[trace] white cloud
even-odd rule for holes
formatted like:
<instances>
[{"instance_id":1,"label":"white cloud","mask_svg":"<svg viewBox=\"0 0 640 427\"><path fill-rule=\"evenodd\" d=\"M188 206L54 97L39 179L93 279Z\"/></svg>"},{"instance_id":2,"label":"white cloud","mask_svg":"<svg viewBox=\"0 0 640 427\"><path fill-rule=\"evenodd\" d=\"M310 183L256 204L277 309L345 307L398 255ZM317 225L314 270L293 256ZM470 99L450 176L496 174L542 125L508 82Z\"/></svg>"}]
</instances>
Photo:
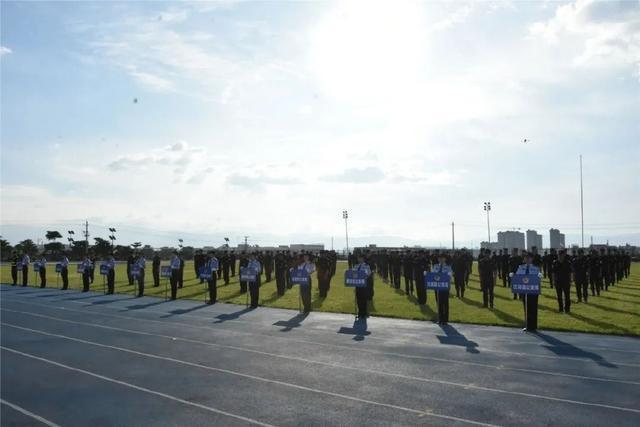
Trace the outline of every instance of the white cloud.
<instances>
[{"instance_id":1,"label":"white cloud","mask_svg":"<svg viewBox=\"0 0 640 427\"><path fill-rule=\"evenodd\" d=\"M159 92L169 92L173 90L174 86L172 82L166 79L150 73L134 70L129 73L133 77L144 86L152 91Z\"/></svg>"},{"instance_id":2,"label":"white cloud","mask_svg":"<svg viewBox=\"0 0 640 427\"><path fill-rule=\"evenodd\" d=\"M0 46L0 56L5 56L3 55L9 54L13 52L10 48L4 46Z\"/></svg>"},{"instance_id":3,"label":"white cloud","mask_svg":"<svg viewBox=\"0 0 640 427\"><path fill-rule=\"evenodd\" d=\"M362 168L349 168L340 173L332 175L328 175L321 177L321 180L330 182L353 183L363 184L368 183L374 183L382 181L385 177L385 173L379 168L374 166Z\"/></svg>"},{"instance_id":4,"label":"white cloud","mask_svg":"<svg viewBox=\"0 0 640 427\"><path fill-rule=\"evenodd\" d=\"M572 3L558 6L553 17L546 21L533 23L530 27L530 34L535 37L541 37L557 49L564 46L572 52L574 66L589 66L608 67L631 66L634 72L640 65L640 1L612 1L578 0Z\"/></svg>"}]
</instances>

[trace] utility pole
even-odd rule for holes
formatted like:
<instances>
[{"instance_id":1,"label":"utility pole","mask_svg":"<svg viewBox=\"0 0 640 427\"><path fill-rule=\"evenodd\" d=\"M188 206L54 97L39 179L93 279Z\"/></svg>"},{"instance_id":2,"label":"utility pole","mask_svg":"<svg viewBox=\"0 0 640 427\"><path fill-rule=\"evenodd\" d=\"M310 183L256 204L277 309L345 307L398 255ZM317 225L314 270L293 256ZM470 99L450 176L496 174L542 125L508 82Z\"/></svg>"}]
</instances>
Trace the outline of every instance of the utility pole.
<instances>
[{"instance_id":1,"label":"utility pole","mask_svg":"<svg viewBox=\"0 0 640 427\"><path fill-rule=\"evenodd\" d=\"M85 229L84 233L85 239L85 256L88 255L89 244L88 241L89 236L88 225L88 221L85 221Z\"/></svg>"},{"instance_id":2,"label":"utility pole","mask_svg":"<svg viewBox=\"0 0 640 427\"><path fill-rule=\"evenodd\" d=\"M491 241L490 224L489 216L489 212L491 211L491 203L489 202L485 202L484 205L484 210L485 210L487 214L487 218L488 238L488 242L490 245Z\"/></svg>"},{"instance_id":3,"label":"utility pole","mask_svg":"<svg viewBox=\"0 0 640 427\"><path fill-rule=\"evenodd\" d=\"M343 218L345 221L345 229L346 243L347 257L349 254L349 248L348 231L348 227L347 223L348 217L348 212L347 210L343 210Z\"/></svg>"},{"instance_id":4,"label":"utility pole","mask_svg":"<svg viewBox=\"0 0 640 427\"><path fill-rule=\"evenodd\" d=\"M455 227L453 220L451 224L452 230L452 250L455 250L455 231L454 227Z\"/></svg>"},{"instance_id":5,"label":"utility pole","mask_svg":"<svg viewBox=\"0 0 640 427\"><path fill-rule=\"evenodd\" d=\"M582 157L581 153L579 157L580 167L580 193L581 215L581 247L584 248L584 221L583 200L583 182L582 161Z\"/></svg>"},{"instance_id":6,"label":"utility pole","mask_svg":"<svg viewBox=\"0 0 640 427\"><path fill-rule=\"evenodd\" d=\"M244 240L245 252L249 251L248 250L248 238L251 236L244 236Z\"/></svg>"},{"instance_id":7,"label":"utility pole","mask_svg":"<svg viewBox=\"0 0 640 427\"><path fill-rule=\"evenodd\" d=\"M332 235L331 240L331 249L333 252L334 246L334 238Z\"/></svg>"}]
</instances>

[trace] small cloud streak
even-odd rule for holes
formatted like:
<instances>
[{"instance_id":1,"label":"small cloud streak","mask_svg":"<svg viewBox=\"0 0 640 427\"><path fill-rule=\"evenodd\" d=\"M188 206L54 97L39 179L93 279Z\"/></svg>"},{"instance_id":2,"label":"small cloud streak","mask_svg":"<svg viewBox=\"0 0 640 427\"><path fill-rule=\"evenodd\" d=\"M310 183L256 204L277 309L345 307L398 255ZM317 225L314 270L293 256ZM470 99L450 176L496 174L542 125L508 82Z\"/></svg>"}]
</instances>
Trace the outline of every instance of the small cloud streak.
<instances>
[{"instance_id":1,"label":"small cloud streak","mask_svg":"<svg viewBox=\"0 0 640 427\"><path fill-rule=\"evenodd\" d=\"M4 56L13 52L10 48L4 46L0 46L0 56Z\"/></svg>"},{"instance_id":2,"label":"small cloud streak","mask_svg":"<svg viewBox=\"0 0 640 427\"><path fill-rule=\"evenodd\" d=\"M323 181L349 183L374 183L382 181L385 177L385 173L378 167L366 167L364 168L349 168L338 174L332 175L327 175L320 178Z\"/></svg>"}]
</instances>

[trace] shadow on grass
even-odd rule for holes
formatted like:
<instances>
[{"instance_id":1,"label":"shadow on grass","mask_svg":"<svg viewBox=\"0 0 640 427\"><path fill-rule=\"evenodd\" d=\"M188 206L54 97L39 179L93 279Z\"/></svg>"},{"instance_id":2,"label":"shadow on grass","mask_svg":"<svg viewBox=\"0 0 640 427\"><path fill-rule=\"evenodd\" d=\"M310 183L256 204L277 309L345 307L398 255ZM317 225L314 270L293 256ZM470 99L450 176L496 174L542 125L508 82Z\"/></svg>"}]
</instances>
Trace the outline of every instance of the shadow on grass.
<instances>
[{"instance_id":1,"label":"shadow on grass","mask_svg":"<svg viewBox=\"0 0 640 427\"><path fill-rule=\"evenodd\" d=\"M288 332L294 329L302 326L302 322L308 317L308 313L298 313L297 315L288 320L284 321L278 321L273 324L275 326L284 327L279 332Z\"/></svg>"},{"instance_id":2,"label":"shadow on grass","mask_svg":"<svg viewBox=\"0 0 640 427\"><path fill-rule=\"evenodd\" d=\"M585 303L587 306L591 306L596 307L600 309L626 315L626 314L638 317L640 317L640 311L635 312L618 309L613 307L609 307L595 303L593 300L594 299L598 297L590 297L589 302Z\"/></svg>"},{"instance_id":3,"label":"shadow on grass","mask_svg":"<svg viewBox=\"0 0 640 427\"><path fill-rule=\"evenodd\" d=\"M336 332L340 334L353 335L353 340L358 341L363 341L367 335L371 335L371 332L367 330L367 319L356 319L353 324L352 328L346 327L342 327Z\"/></svg>"},{"instance_id":4,"label":"shadow on grass","mask_svg":"<svg viewBox=\"0 0 640 427\"><path fill-rule=\"evenodd\" d=\"M580 320L591 325L599 328L602 330L612 330L617 331L624 334L633 335L633 331L632 331L621 326L606 322L586 317L578 314L572 311L568 315L578 320Z\"/></svg>"},{"instance_id":5,"label":"shadow on grass","mask_svg":"<svg viewBox=\"0 0 640 427\"><path fill-rule=\"evenodd\" d=\"M540 332L533 335L550 344L549 346L543 345L542 347L546 348L558 356L563 356L588 359L592 360L601 366L609 368L618 368L618 366L608 361L603 357L596 353L586 351L578 347L566 342L547 334Z\"/></svg>"},{"instance_id":6,"label":"shadow on grass","mask_svg":"<svg viewBox=\"0 0 640 427\"><path fill-rule=\"evenodd\" d=\"M445 332L445 336L438 335L437 337L440 343L445 345L449 345L460 346L465 347L466 351L473 354L477 354L481 352L478 349L478 343L469 340L462 334L456 329L452 326L448 324L438 326Z\"/></svg>"},{"instance_id":7,"label":"shadow on grass","mask_svg":"<svg viewBox=\"0 0 640 427\"><path fill-rule=\"evenodd\" d=\"M523 323L523 319L518 318L495 307L495 304L493 309L487 309L495 314L499 319L508 324L516 326ZM486 309L481 302L472 300L465 297L460 299L464 304L472 306L479 308ZM507 298L502 297L501 299L505 299L509 301L514 301ZM498 295L494 295L494 297L498 297Z\"/></svg>"}]
</instances>

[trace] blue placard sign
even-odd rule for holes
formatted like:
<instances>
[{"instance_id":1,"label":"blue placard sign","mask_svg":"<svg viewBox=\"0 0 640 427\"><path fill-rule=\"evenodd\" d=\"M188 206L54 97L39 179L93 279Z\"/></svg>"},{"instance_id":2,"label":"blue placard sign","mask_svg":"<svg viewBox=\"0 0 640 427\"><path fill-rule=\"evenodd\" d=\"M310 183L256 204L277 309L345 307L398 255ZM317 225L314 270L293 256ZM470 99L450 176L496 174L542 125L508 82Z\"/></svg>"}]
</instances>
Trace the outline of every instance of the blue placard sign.
<instances>
[{"instance_id":1,"label":"blue placard sign","mask_svg":"<svg viewBox=\"0 0 640 427\"><path fill-rule=\"evenodd\" d=\"M60 273L62 271L62 267L63 268L61 263L57 263L55 267L55 269L56 273Z\"/></svg>"},{"instance_id":2,"label":"blue placard sign","mask_svg":"<svg viewBox=\"0 0 640 427\"><path fill-rule=\"evenodd\" d=\"M257 276L258 272L254 269L249 267L241 267L240 270L240 281L249 282L256 282L257 280Z\"/></svg>"},{"instance_id":3,"label":"blue placard sign","mask_svg":"<svg viewBox=\"0 0 640 427\"><path fill-rule=\"evenodd\" d=\"M19 272L20 271L23 269L23 265L22 262L17 262L16 264L16 268Z\"/></svg>"},{"instance_id":4,"label":"blue placard sign","mask_svg":"<svg viewBox=\"0 0 640 427\"><path fill-rule=\"evenodd\" d=\"M160 273L161 277L166 278L170 278L172 274L172 271L171 266L161 266L160 269Z\"/></svg>"},{"instance_id":5,"label":"blue placard sign","mask_svg":"<svg viewBox=\"0 0 640 427\"><path fill-rule=\"evenodd\" d=\"M212 280L213 271L209 268L205 266L206 267L201 267L199 270L199 278L203 280Z\"/></svg>"},{"instance_id":6,"label":"blue placard sign","mask_svg":"<svg viewBox=\"0 0 640 427\"><path fill-rule=\"evenodd\" d=\"M210 259L210 263L209 267L211 271L217 271L219 268L219 261L216 259L212 259L211 261Z\"/></svg>"},{"instance_id":7,"label":"blue placard sign","mask_svg":"<svg viewBox=\"0 0 640 427\"><path fill-rule=\"evenodd\" d=\"M83 274L85 269L84 264L80 263L78 264L77 265L77 273Z\"/></svg>"},{"instance_id":8,"label":"blue placard sign","mask_svg":"<svg viewBox=\"0 0 640 427\"><path fill-rule=\"evenodd\" d=\"M35 273L36 271L36 273L40 271L41 265L39 262L34 262L33 265L33 269Z\"/></svg>"},{"instance_id":9,"label":"blue placard sign","mask_svg":"<svg viewBox=\"0 0 640 427\"><path fill-rule=\"evenodd\" d=\"M109 264L104 263L100 265L100 274L103 275L108 275L111 269Z\"/></svg>"},{"instance_id":10,"label":"blue placard sign","mask_svg":"<svg viewBox=\"0 0 640 427\"><path fill-rule=\"evenodd\" d=\"M424 281L426 289L441 290L449 290L451 277L448 273L432 272L428 272L424 277Z\"/></svg>"},{"instance_id":11,"label":"blue placard sign","mask_svg":"<svg viewBox=\"0 0 640 427\"><path fill-rule=\"evenodd\" d=\"M346 270L344 279L345 283L345 287L354 287L358 288L367 286L367 280L368 276L366 271L362 270L356 270L352 269L350 270Z\"/></svg>"},{"instance_id":12,"label":"blue placard sign","mask_svg":"<svg viewBox=\"0 0 640 427\"><path fill-rule=\"evenodd\" d=\"M311 280L310 276L306 269L293 268L290 273L291 280L291 284L294 285L308 286Z\"/></svg>"},{"instance_id":13,"label":"blue placard sign","mask_svg":"<svg viewBox=\"0 0 640 427\"><path fill-rule=\"evenodd\" d=\"M514 274L511 281L512 287L512 292L515 294L527 294L538 295L541 293L540 284L540 277L536 274Z\"/></svg>"},{"instance_id":14,"label":"blue placard sign","mask_svg":"<svg viewBox=\"0 0 640 427\"><path fill-rule=\"evenodd\" d=\"M131 266L131 271L130 269L131 275L131 276L136 278L140 276L140 266L139 266L135 264Z\"/></svg>"}]
</instances>

